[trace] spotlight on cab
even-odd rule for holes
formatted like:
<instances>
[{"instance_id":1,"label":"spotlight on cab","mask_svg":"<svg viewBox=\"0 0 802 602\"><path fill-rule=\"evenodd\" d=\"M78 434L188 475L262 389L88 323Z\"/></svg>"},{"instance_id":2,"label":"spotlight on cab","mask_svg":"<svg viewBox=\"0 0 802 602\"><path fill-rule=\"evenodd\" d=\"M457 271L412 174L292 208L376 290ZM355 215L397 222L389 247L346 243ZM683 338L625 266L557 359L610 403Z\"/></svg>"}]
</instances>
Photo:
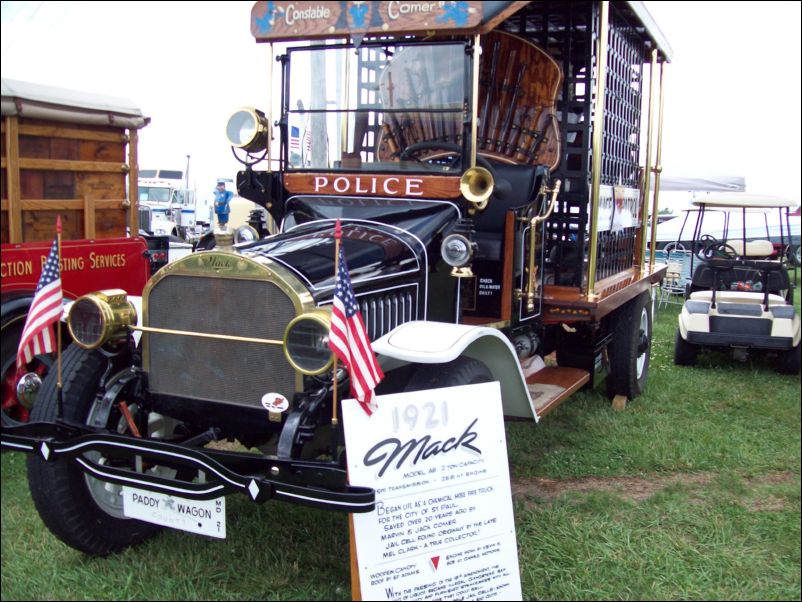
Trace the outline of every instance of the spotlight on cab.
<instances>
[{"instance_id":1,"label":"spotlight on cab","mask_svg":"<svg viewBox=\"0 0 802 602\"><path fill-rule=\"evenodd\" d=\"M254 108L243 107L237 110L229 117L226 127L226 134L229 142L233 147L240 148L250 153L254 153L266 149L270 129L268 121L264 113Z\"/></svg>"}]
</instances>

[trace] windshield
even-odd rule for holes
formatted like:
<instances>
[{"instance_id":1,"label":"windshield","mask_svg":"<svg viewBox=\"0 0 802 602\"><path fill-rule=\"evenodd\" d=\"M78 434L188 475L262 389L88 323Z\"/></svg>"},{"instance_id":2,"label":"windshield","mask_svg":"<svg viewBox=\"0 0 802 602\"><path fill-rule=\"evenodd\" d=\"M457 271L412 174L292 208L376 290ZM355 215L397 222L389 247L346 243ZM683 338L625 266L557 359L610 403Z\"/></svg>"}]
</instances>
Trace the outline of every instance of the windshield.
<instances>
[{"instance_id":1,"label":"windshield","mask_svg":"<svg viewBox=\"0 0 802 602\"><path fill-rule=\"evenodd\" d=\"M157 187L143 186L139 185L139 202L149 202L168 203L170 200L170 195L171 191L170 188L162 187Z\"/></svg>"},{"instance_id":2,"label":"windshield","mask_svg":"<svg viewBox=\"0 0 802 602\"><path fill-rule=\"evenodd\" d=\"M464 119L470 90L465 46L461 43L400 45L402 44L364 45L358 49L343 46L296 48L288 51L285 108L287 119L286 161L289 169L335 170L346 169L441 172L461 171L465 162L463 155Z\"/></svg>"}]
</instances>

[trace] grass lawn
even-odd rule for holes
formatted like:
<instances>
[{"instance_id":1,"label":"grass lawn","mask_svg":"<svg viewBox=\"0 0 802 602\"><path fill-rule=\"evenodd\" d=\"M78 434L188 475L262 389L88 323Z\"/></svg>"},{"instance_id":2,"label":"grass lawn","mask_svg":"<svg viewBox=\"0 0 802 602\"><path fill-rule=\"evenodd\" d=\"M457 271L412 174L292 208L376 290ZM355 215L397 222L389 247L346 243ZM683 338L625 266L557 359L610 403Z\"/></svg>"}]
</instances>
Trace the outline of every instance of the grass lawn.
<instances>
[{"instance_id":1,"label":"grass lawn","mask_svg":"<svg viewBox=\"0 0 802 602\"><path fill-rule=\"evenodd\" d=\"M657 311L648 391L620 412L613 412L607 399L595 391L578 394L536 426L530 423L508 423L507 432L524 599L800 599L800 377L777 375L768 359L757 357L742 364L719 352L701 356L698 367L683 368L672 365L677 305ZM219 541L167 530L144 545L105 559L88 558L58 542L43 526L28 495L23 454L2 454L2 600L171 599L350 600L348 529L345 516L273 502L256 506L241 496L227 498L228 540Z\"/></svg>"}]
</instances>

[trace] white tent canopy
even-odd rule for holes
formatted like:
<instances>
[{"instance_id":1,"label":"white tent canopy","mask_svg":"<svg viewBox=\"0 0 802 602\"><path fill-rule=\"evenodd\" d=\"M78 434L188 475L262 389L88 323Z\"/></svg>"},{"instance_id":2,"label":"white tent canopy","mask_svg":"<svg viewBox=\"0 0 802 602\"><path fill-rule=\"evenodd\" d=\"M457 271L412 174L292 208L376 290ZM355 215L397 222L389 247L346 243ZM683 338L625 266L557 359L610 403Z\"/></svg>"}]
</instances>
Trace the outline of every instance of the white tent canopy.
<instances>
[{"instance_id":1,"label":"white tent canopy","mask_svg":"<svg viewBox=\"0 0 802 602\"><path fill-rule=\"evenodd\" d=\"M660 181L660 191L711 192L721 191L742 192L745 190L745 177L739 176L699 175L700 176L686 175L682 175L676 176L668 174L661 174ZM651 189L654 190L654 174L652 174L651 181Z\"/></svg>"}]
</instances>

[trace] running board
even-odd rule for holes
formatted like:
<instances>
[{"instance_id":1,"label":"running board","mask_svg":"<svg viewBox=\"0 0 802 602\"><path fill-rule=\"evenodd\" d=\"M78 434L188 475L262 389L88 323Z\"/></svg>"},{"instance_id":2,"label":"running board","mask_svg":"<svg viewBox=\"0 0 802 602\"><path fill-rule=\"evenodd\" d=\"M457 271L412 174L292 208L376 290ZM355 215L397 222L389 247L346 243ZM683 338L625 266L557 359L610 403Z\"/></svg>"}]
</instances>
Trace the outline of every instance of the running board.
<instances>
[{"instance_id":1,"label":"running board","mask_svg":"<svg viewBox=\"0 0 802 602\"><path fill-rule=\"evenodd\" d=\"M590 379L590 374L582 369L566 367L547 367L529 376L526 380L529 391L539 417L543 417L557 407L567 398L587 383Z\"/></svg>"}]
</instances>

